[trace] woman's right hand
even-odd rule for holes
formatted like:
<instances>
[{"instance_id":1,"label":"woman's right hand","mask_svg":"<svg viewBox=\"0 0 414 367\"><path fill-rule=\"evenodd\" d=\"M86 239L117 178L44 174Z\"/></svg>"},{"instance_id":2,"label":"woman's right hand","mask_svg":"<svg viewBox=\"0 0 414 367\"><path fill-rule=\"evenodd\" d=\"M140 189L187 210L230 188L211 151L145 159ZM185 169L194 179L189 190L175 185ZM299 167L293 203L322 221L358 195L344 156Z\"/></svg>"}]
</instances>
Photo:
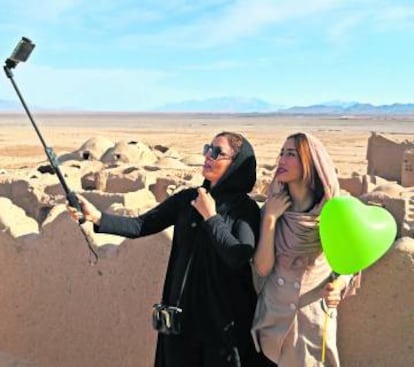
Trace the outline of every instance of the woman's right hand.
<instances>
[{"instance_id":1,"label":"woman's right hand","mask_svg":"<svg viewBox=\"0 0 414 367\"><path fill-rule=\"evenodd\" d=\"M284 191L283 191L269 195L265 205L265 216L270 217L276 220L290 207L291 203L290 196Z\"/></svg>"},{"instance_id":2,"label":"woman's right hand","mask_svg":"<svg viewBox=\"0 0 414 367\"><path fill-rule=\"evenodd\" d=\"M271 272L274 267L276 254L275 253L274 239L277 221L279 217L283 215L283 214L291 204L290 197L286 192L282 191L283 192L275 192L268 196L264 209L264 214L261 223L261 230L257 248L254 255L253 260L254 267L257 273L262 277L267 277Z\"/></svg>"},{"instance_id":3,"label":"woman's right hand","mask_svg":"<svg viewBox=\"0 0 414 367\"><path fill-rule=\"evenodd\" d=\"M83 214L86 221L90 221L95 224L99 224L102 214L100 210L99 210L91 203L82 196L80 195L76 195L79 201L82 211L82 213L77 210L69 205L69 202L66 202L66 206L68 210L70 215L74 220L79 221Z\"/></svg>"}]
</instances>

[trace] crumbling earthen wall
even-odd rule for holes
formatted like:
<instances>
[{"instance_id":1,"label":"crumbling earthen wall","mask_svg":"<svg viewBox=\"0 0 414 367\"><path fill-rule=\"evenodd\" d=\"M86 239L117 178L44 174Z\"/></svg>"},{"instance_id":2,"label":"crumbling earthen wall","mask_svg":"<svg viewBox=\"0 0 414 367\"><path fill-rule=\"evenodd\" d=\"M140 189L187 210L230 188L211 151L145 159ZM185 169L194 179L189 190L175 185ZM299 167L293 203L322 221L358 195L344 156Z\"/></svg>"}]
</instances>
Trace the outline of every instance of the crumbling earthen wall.
<instances>
[{"instance_id":1,"label":"crumbling earthen wall","mask_svg":"<svg viewBox=\"0 0 414 367\"><path fill-rule=\"evenodd\" d=\"M414 142L410 141L398 142L394 141L379 134L373 133L368 140L367 153L368 166L367 171L368 174L382 177L388 180L401 182L401 175L403 163L403 156L405 151L409 149L414 149Z\"/></svg>"},{"instance_id":2,"label":"crumbling earthen wall","mask_svg":"<svg viewBox=\"0 0 414 367\"><path fill-rule=\"evenodd\" d=\"M152 366L156 336L151 327L151 306L160 300L162 284L170 248L170 237L168 232L137 240L124 240L120 246L108 245L99 248L100 259L96 265L89 265L89 254L86 243L77 224L67 216L65 208L61 208L60 213L44 225L40 235L28 241L16 239L9 235L8 231L0 232L0 274L2 281L0 285L0 350L38 367L120 367Z\"/></svg>"},{"instance_id":3,"label":"crumbling earthen wall","mask_svg":"<svg viewBox=\"0 0 414 367\"><path fill-rule=\"evenodd\" d=\"M27 177L9 178L4 176L0 182L0 205L7 210L0 212L0 310L0 356L11 363L6 366L33 367L152 367L156 337L151 325L151 305L159 301L171 243L171 231L144 238L133 240L117 236L93 234L90 225L85 225L85 231L96 245L100 259L96 265L89 265L90 254L79 226L69 217L64 204L65 200L56 178L47 173L42 176L38 172ZM384 258L363 273L362 286L357 295L344 300L340 307L339 330L339 348L343 367L381 367L410 365L414 343L413 314L414 304L414 192L402 190L401 186L372 175L342 180L342 186L354 195L362 197L389 210L397 220L401 237ZM105 148L88 155L87 161L66 161L76 182L72 184L89 200L101 209L121 214L135 215L186 186L194 186L201 181L201 175L170 160L162 160L167 167L160 173L156 164L146 162L144 167L123 166L123 162L112 162L109 167L90 160L93 155L101 155ZM273 168L266 169L265 179L257 183L253 197L265 197ZM111 192L100 191L108 187Z\"/></svg>"},{"instance_id":4,"label":"crumbling earthen wall","mask_svg":"<svg viewBox=\"0 0 414 367\"><path fill-rule=\"evenodd\" d=\"M402 162L401 182L402 186L409 187L410 187L414 186L414 149L408 149L404 151L402 159L403 164Z\"/></svg>"},{"instance_id":5,"label":"crumbling earthen wall","mask_svg":"<svg viewBox=\"0 0 414 367\"><path fill-rule=\"evenodd\" d=\"M123 241L120 246L108 245L99 249L100 259L96 265L88 265L89 256L86 243L78 227L61 207L53 219L47 220L39 236L29 241L21 241L12 237L6 232L0 232L0 257L2 265L0 272L3 281L0 287L0 350L28 361L38 367L111 367L115 366L134 367L151 367L155 348L155 334L151 327L151 306L160 299L163 278L170 247L170 236L165 233L142 239ZM386 367L391 365L408 366L411 360L414 341L413 317L414 295L414 240L407 237L396 243L395 248L374 266L363 273L362 286L357 295L347 299L341 304L339 326L339 347L344 367Z\"/></svg>"},{"instance_id":6,"label":"crumbling earthen wall","mask_svg":"<svg viewBox=\"0 0 414 367\"><path fill-rule=\"evenodd\" d=\"M362 285L357 294L344 300L340 306L339 311L338 344L343 367L368 367L411 366L413 362L414 338L414 280L414 238L405 237L398 240L387 254L375 264L362 273Z\"/></svg>"}]
</instances>

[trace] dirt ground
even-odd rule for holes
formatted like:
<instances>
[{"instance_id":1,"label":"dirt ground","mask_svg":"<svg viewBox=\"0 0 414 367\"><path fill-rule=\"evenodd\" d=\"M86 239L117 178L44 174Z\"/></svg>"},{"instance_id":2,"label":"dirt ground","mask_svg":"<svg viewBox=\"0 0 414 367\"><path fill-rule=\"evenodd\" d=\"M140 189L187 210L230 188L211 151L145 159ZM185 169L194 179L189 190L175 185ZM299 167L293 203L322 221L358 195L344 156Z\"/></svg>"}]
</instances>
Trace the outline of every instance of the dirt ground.
<instances>
[{"instance_id":1,"label":"dirt ground","mask_svg":"<svg viewBox=\"0 0 414 367\"><path fill-rule=\"evenodd\" d=\"M263 165L273 165L279 150L285 139L289 134L300 131L305 131L314 134L325 144L337 167L340 176L346 177L355 172L362 174L366 173L366 154L367 140L372 132L390 135L397 140L414 139L414 119L380 118L367 118L349 119L345 118L259 115L179 114L143 114L119 113L91 114L72 113L46 114L34 114L35 122L47 146L51 146L57 156L78 149L87 139L97 136L103 136L115 142L122 141L140 141L149 145L165 145L183 154L196 154L200 152L202 145L212 139L215 134L224 130L240 132L248 138L255 148L259 167ZM0 114L0 169L18 169L30 167L46 160L43 147L29 119L22 112L12 114Z\"/></svg>"}]
</instances>

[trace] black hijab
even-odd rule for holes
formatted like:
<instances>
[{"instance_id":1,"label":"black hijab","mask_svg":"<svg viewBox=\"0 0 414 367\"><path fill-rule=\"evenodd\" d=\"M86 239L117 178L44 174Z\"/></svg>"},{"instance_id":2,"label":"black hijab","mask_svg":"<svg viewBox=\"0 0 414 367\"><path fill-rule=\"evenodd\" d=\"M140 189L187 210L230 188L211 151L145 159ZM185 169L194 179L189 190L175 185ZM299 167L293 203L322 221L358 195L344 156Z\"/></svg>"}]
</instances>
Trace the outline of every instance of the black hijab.
<instances>
[{"instance_id":1,"label":"black hijab","mask_svg":"<svg viewBox=\"0 0 414 367\"><path fill-rule=\"evenodd\" d=\"M205 179L202 186L206 188L215 199L225 196L239 194L247 194L251 191L256 181L256 160L253 148L246 138L242 137L242 145L239 152L227 170L215 185L211 189L211 183L209 180Z\"/></svg>"}]
</instances>

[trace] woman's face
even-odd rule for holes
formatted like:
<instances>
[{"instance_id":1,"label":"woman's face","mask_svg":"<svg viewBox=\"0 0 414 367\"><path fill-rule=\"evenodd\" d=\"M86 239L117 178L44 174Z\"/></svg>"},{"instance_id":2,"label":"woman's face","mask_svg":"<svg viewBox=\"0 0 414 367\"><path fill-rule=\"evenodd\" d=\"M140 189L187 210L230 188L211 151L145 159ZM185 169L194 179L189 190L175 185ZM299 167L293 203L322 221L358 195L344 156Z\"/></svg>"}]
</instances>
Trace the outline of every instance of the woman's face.
<instances>
[{"instance_id":1,"label":"woman's face","mask_svg":"<svg viewBox=\"0 0 414 367\"><path fill-rule=\"evenodd\" d=\"M295 145L294 139L287 139L282 148L278 159L277 168L275 174L275 178L280 182L288 184L290 183L302 181L303 171L300 159L297 151Z\"/></svg>"},{"instance_id":2,"label":"woman's face","mask_svg":"<svg viewBox=\"0 0 414 367\"><path fill-rule=\"evenodd\" d=\"M207 148L205 152L205 161L203 167L202 174L206 179L210 181L212 186L214 186L227 170L232 163L234 152L229 143L226 137L220 136L215 138L212 142ZM214 155L212 151L218 148L220 149L220 153L218 154L216 159L213 159Z\"/></svg>"}]
</instances>

